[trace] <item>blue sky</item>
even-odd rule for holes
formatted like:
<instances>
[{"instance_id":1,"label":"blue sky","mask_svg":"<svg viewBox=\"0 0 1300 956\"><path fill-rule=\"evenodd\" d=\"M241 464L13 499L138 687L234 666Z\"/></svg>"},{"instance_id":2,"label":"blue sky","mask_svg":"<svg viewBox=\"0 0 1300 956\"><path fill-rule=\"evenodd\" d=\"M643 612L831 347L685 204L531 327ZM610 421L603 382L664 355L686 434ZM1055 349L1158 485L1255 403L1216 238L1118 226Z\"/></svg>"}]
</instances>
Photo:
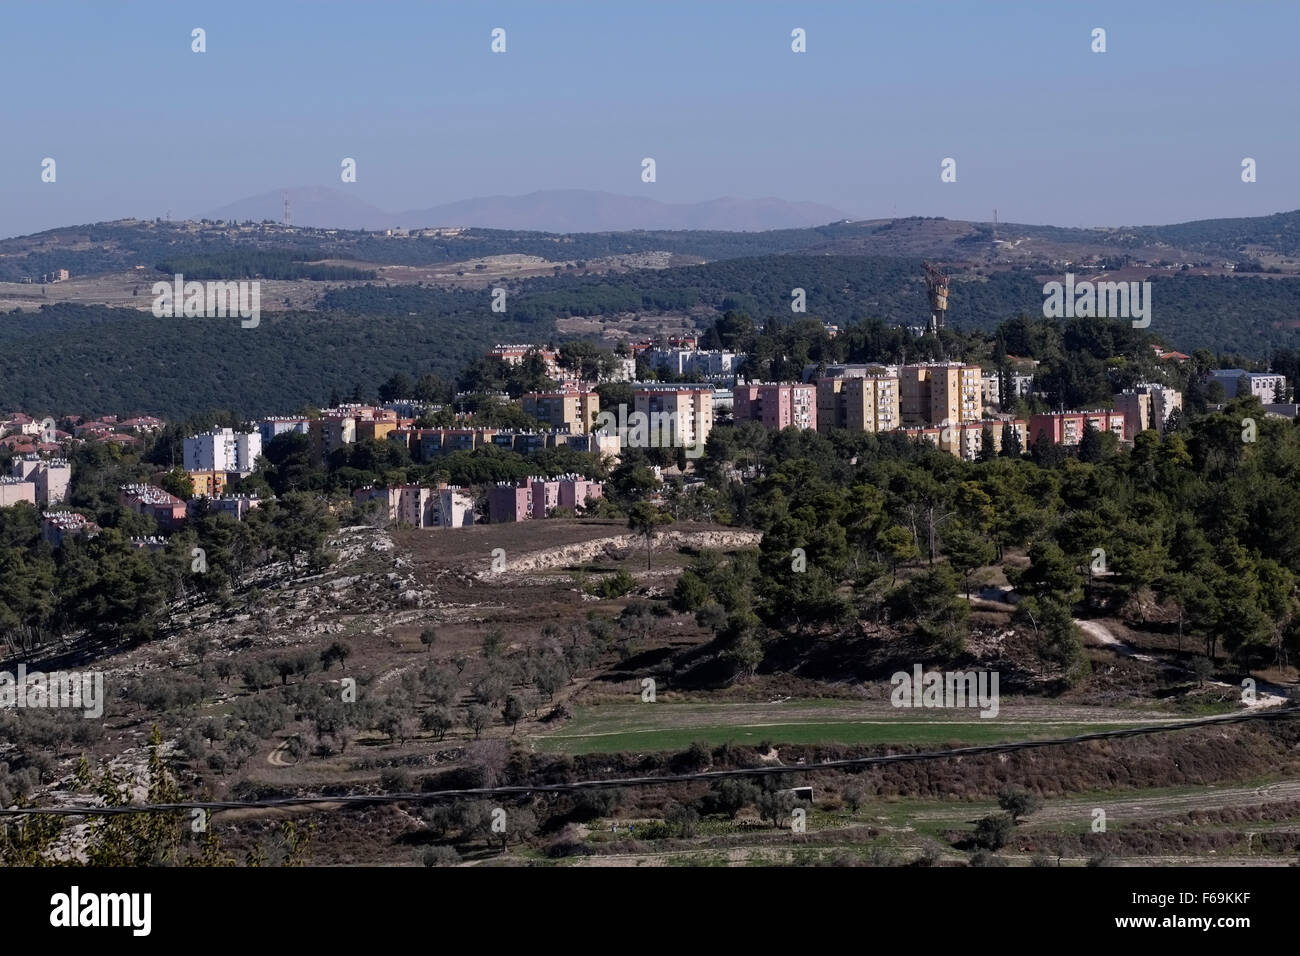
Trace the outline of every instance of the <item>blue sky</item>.
<instances>
[{"instance_id":1,"label":"blue sky","mask_svg":"<svg viewBox=\"0 0 1300 956\"><path fill-rule=\"evenodd\" d=\"M769 196L826 203L857 217L938 215L1064 225L1123 225L1257 214L1296 209L1300 154L1294 45L1300 33L1300 4L1292 2L915 2L889 3L647 2L256 2L40 2L5 0L0 21L0 236L122 216L195 215L249 195L283 187L331 184L392 212L477 196L585 187L670 201ZM346 155L359 163L357 184L339 182L339 163ZM1239 164L1247 155L1258 162L1258 182L1242 184ZM957 183L940 183L942 158L957 159ZM492 28L507 30L507 53L489 52ZM1107 53L1090 52L1092 28L1107 29ZM656 158L658 182L641 183L640 161ZM57 183L40 182L40 162L57 159ZM791 53L790 31L806 29L808 52ZM189 50L194 26L207 30L207 53Z\"/></svg>"}]
</instances>

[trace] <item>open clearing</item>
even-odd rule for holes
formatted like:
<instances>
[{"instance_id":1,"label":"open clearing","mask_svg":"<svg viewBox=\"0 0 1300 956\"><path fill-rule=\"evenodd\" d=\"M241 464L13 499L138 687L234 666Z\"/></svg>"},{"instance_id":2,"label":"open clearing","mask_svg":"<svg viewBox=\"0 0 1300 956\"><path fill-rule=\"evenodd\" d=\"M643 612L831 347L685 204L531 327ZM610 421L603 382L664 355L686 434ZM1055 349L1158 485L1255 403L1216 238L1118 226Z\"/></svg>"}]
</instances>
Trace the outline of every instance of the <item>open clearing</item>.
<instances>
[{"instance_id":1,"label":"open clearing","mask_svg":"<svg viewBox=\"0 0 1300 956\"><path fill-rule=\"evenodd\" d=\"M1069 717L1059 713L1049 716L1041 706L1002 709L997 718L983 719L972 709L970 719L955 720L921 711L902 711L876 704L826 700L769 704L655 703L625 703L580 707L561 730L528 738L537 751L579 754L609 752L681 751L695 742L716 746L724 743L771 744L914 745L977 744L1029 739L1047 739L1170 721L1169 715L1143 715L1107 708L1094 708L1096 715L1079 719L1080 708L1071 708Z\"/></svg>"}]
</instances>

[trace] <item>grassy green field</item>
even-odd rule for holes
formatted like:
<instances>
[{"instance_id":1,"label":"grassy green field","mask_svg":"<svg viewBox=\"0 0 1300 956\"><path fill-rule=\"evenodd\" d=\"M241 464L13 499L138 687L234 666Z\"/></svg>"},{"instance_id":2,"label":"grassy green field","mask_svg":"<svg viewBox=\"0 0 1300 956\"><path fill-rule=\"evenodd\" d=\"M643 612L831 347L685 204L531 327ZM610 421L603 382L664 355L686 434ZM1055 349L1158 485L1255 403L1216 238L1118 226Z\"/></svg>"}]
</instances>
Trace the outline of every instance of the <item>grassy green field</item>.
<instances>
[{"instance_id":1,"label":"grassy green field","mask_svg":"<svg viewBox=\"0 0 1300 956\"><path fill-rule=\"evenodd\" d=\"M985 744L1027 739L1050 739L1123 728L1141 723L1068 723L971 719L958 721L910 716L902 719L816 719L771 723L750 721L724 722L727 705L670 704L632 705L580 708L573 719L554 733L529 738L539 751L576 754L635 752L682 751L696 741L711 746L722 744L831 744L854 745L894 744L932 746Z\"/></svg>"}]
</instances>

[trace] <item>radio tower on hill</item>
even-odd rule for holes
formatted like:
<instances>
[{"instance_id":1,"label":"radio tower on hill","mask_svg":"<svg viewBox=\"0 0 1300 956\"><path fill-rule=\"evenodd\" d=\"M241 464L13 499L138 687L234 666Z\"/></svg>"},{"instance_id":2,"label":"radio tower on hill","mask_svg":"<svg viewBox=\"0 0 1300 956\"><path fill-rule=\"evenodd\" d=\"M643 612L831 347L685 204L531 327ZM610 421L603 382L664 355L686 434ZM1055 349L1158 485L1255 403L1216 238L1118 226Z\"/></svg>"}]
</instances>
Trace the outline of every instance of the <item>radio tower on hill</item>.
<instances>
[{"instance_id":1,"label":"radio tower on hill","mask_svg":"<svg viewBox=\"0 0 1300 956\"><path fill-rule=\"evenodd\" d=\"M283 225L288 226L292 226L292 219L290 201L286 191L282 191L283 209Z\"/></svg>"}]
</instances>

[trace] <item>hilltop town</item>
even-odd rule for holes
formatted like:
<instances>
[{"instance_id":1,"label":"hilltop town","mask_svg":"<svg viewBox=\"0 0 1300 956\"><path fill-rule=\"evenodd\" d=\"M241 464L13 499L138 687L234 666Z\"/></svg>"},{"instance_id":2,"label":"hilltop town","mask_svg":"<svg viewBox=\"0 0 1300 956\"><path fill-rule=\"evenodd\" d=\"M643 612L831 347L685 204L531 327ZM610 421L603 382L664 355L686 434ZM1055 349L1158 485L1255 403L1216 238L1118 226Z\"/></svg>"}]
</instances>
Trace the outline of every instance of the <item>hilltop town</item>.
<instances>
[{"instance_id":1,"label":"hilltop town","mask_svg":"<svg viewBox=\"0 0 1300 956\"><path fill-rule=\"evenodd\" d=\"M525 456L551 448L578 452L584 472L467 486L367 483L349 488L358 507L374 506L386 520L422 529L584 514L602 495L602 477L619 462L624 448L704 448L715 423L755 423L771 430L892 434L929 444L970 462L1026 454L1038 445L1076 449L1112 435L1115 446L1128 446L1145 430L1163 434L1182 415L1183 393L1175 386L1192 356L1151 345L1156 367L1174 370L1160 381L1142 381L1117 388L1108 407L1053 411L1042 408L1046 392L1034 386L1038 360L1007 355L1000 366L936 360L910 364L824 363L804 367L799 382L747 381L743 352L700 347L698 334L624 344L617 352L581 350L566 356L544 343L496 345L483 356L495 375L527 374L533 387L514 398L507 392L458 393L444 402L399 396L371 404L352 401L298 415L274 415L236 427L215 428L184 437L180 466L120 488L121 504L155 521L159 534L136 538L138 546L154 548L196 514L211 511L240 519L265 498L265 482L251 482L264 452L281 436L300 436L313 467L327 467L335 455L359 443L390 442L405 463L434 466L443 455L494 448ZM92 517L67 508L71 449L88 441L138 451L169 424L154 416L43 419L18 411L0 417L0 453L8 455L10 473L0 477L0 508L24 502L43 510L43 534L56 545L67 532L91 536L99 530ZM1258 399L1266 416L1295 419L1298 413L1286 375L1220 367L1199 374L1223 401L1249 395ZM604 397L631 398L620 410L601 406ZM834 338L839 328L826 324L825 334ZM386 391L404 382L396 375Z\"/></svg>"}]
</instances>

